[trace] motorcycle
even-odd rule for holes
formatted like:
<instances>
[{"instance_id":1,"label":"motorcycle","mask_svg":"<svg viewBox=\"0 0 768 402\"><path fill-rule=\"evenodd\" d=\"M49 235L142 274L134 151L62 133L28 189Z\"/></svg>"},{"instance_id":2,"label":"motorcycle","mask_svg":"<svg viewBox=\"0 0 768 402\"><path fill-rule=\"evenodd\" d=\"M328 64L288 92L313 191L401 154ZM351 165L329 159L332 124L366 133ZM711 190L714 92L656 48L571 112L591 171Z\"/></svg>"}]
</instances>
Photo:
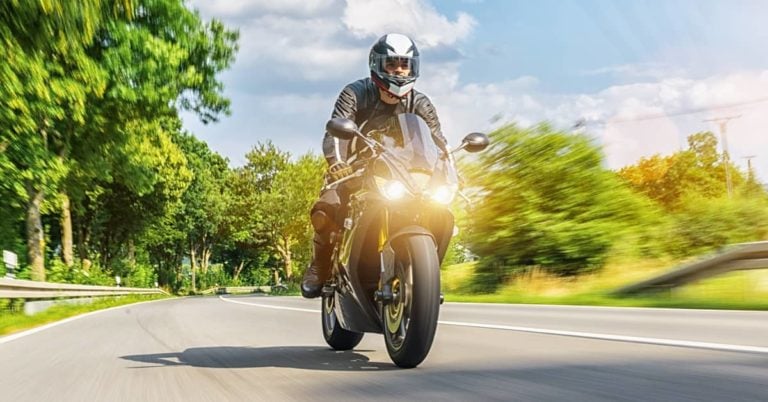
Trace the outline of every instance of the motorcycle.
<instances>
[{"instance_id":1,"label":"motorcycle","mask_svg":"<svg viewBox=\"0 0 768 402\"><path fill-rule=\"evenodd\" d=\"M349 180L357 181L348 203L346 217L341 228L333 233L332 275L322 290L322 328L325 341L335 350L349 350L357 346L366 332L383 334L389 356L396 365L403 368L417 367L426 357L434 340L442 297L440 289L440 266L454 231L454 219L449 207L459 190L459 180L452 154L461 149L471 152L481 151L489 145L488 137L481 133L471 133L464 138L460 147L451 152L443 152L437 146L425 121L419 115L406 113L392 117L383 128L363 134L352 120L336 118L329 121L325 128L331 135L340 139L362 141L365 151L352 164L356 172L327 186L338 186Z\"/></svg>"}]
</instances>

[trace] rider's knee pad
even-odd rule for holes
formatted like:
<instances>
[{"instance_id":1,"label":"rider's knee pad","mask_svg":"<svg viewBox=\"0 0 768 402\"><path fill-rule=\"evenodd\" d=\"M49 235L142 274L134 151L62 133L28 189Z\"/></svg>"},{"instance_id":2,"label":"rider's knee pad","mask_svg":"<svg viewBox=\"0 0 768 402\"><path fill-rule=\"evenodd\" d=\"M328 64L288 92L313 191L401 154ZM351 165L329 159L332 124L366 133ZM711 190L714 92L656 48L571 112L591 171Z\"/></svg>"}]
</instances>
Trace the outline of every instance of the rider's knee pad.
<instances>
[{"instance_id":1,"label":"rider's knee pad","mask_svg":"<svg viewBox=\"0 0 768 402\"><path fill-rule=\"evenodd\" d=\"M329 226L330 220L325 212L321 210L316 210L318 211L313 212L311 216L311 222L316 232L321 232Z\"/></svg>"}]
</instances>

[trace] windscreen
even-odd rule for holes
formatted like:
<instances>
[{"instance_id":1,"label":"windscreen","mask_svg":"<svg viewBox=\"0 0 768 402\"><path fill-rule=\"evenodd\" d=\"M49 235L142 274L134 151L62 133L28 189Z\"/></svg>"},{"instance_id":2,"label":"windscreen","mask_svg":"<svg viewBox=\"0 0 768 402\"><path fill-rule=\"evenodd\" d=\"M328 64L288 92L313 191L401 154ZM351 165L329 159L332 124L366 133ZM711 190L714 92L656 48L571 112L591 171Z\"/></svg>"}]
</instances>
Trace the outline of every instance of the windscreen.
<instances>
[{"instance_id":1,"label":"windscreen","mask_svg":"<svg viewBox=\"0 0 768 402\"><path fill-rule=\"evenodd\" d=\"M424 120L416 114L407 113L394 116L386 121L379 130L371 132L372 137L381 143L398 161L406 166L409 171L418 170L432 172L440 160L440 151L432 138L431 131Z\"/></svg>"}]
</instances>

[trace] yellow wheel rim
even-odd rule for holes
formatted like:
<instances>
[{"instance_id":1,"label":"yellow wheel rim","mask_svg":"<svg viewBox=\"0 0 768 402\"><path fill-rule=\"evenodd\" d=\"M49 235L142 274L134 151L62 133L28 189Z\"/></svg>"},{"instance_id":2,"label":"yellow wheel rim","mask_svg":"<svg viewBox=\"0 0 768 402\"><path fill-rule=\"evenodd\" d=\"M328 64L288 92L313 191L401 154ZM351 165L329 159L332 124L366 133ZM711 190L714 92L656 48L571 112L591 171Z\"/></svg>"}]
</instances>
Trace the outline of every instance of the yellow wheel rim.
<instances>
[{"instance_id":1,"label":"yellow wheel rim","mask_svg":"<svg viewBox=\"0 0 768 402\"><path fill-rule=\"evenodd\" d=\"M387 328L390 333L397 333L401 324L404 307L403 299L401 296L398 303L392 303L386 306L386 322ZM398 294L401 292L399 279L397 278L393 281L392 288L393 293Z\"/></svg>"}]
</instances>

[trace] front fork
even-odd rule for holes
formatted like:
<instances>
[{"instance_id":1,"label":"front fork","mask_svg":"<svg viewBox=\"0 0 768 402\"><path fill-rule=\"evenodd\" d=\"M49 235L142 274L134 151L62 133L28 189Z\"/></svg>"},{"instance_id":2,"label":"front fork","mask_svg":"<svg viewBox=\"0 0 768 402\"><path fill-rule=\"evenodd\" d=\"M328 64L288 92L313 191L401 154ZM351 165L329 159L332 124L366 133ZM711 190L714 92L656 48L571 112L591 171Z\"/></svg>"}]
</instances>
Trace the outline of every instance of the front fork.
<instances>
[{"instance_id":1,"label":"front fork","mask_svg":"<svg viewBox=\"0 0 768 402\"><path fill-rule=\"evenodd\" d=\"M382 223L379 235L378 248L380 256L380 271L379 288L374 294L374 300L381 303L385 306L393 303L397 304L401 301L399 299L400 293L393 291L392 284L396 276L395 269L395 253L390 241L389 213L387 208L383 208L382 213ZM444 298L442 292L440 295L440 304L443 304ZM415 221L420 222L420 216Z\"/></svg>"},{"instance_id":2,"label":"front fork","mask_svg":"<svg viewBox=\"0 0 768 402\"><path fill-rule=\"evenodd\" d=\"M382 208L382 222L380 232L378 238L378 249L380 256L380 271L379 288L374 294L374 301L381 302L384 306L396 301L396 296L392 290L392 282L395 276L394 267L394 263L395 253L389 241L389 213L387 208Z\"/></svg>"}]
</instances>

